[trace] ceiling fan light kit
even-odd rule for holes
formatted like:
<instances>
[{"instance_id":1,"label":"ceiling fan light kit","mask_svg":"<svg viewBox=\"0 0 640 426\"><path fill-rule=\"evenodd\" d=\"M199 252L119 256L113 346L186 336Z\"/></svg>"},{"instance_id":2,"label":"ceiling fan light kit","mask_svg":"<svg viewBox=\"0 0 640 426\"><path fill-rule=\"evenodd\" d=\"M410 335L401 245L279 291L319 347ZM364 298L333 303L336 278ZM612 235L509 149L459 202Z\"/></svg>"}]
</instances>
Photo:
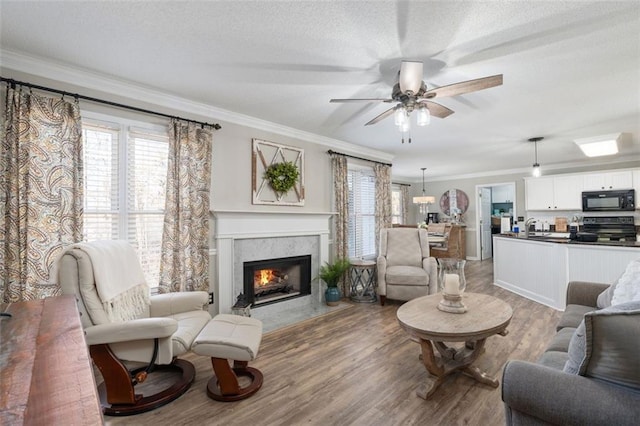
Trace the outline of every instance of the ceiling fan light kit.
<instances>
[{"instance_id":1,"label":"ceiling fan light kit","mask_svg":"<svg viewBox=\"0 0 640 426\"><path fill-rule=\"evenodd\" d=\"M426 126L430 124L430 119L431 115L427 107L423 105L418 109L417 116L417 125L420 126Z\"/></svg>"},{"instance_id":2,"label":"ceiling fan light kit","mask_svg":"<svg viewBox=\"0 0 640 426\"><path fill-rule=\"evenodd\" d=\"M383 112L365 124L366 126L375 124L393 114L395 124L402 133L410 132L410 114L417 109L417 118L416 125L421 126L429 125L431 116L445 118L455 112L444 105L431 101L437 97L447 97L460 95L502 85L503 81L503 74L456 83L427 90L427 86L423 80L423 63L418 61L402 61L398 75L398 82L394 85L390 99L381 98L347 99L331 99L330 102L382 102L389 103L397 101L397 105Z\"/></svg>"},{"instance_id":3,"label":"ceiling fan light kit","mask_svg":"<svg viewBox=\"0 0 640 426\"><path fill-rule=\"evenodd\" d=\"M538 162L537 155L537 143L545 138L541 137L534 137L527 140L530 142L534 142L535 152L535 161L532 167L532 176L535 177L539 177L541 176L541 172L540 165Z\"/></svg>"}]
</instances>

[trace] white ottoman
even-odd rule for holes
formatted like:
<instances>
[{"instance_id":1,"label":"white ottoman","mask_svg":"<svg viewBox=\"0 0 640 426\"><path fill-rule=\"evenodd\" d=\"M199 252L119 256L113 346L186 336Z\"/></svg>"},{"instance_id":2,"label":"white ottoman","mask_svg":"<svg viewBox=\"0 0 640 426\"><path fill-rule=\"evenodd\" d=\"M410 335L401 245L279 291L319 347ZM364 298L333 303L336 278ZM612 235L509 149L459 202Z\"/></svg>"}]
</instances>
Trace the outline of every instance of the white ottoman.
<instances>
[{"instance_id":1,"label":"white ottoman","mask_svg":"<svg viewBox=\"0 0 640 426\"><path fill-rule=\"evenodd\" d=\"M211 357L214 373L207 386L207 395L213 399L220 401L236 401L249 397L259 390L263 382L263 374L258 370L248 366L248 362L254 360L257 356L262 336L262 322L254 318L225 314L219 314L209 321L196 338L191 349L197 354ZM240 387L238 376L250 377L251 382L248 386ZM229 360L234 360L234 368L230 367Z\"/></svg>"}]
</instances>

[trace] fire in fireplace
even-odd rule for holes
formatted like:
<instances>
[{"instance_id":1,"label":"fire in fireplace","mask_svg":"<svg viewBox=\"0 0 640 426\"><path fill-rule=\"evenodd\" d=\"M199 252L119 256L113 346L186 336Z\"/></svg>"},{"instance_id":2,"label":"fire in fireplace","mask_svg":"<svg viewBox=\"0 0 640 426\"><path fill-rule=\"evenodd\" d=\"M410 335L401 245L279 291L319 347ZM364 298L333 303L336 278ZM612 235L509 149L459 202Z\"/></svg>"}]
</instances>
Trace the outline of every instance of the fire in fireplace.
<instances>
[{"instance_id":1,"label":"fire in fireplace","mask_svg":"<svg viewBox=\"0 0 640 426\"><path fill-rule=\"evenodd\" d=\"M311 255L245 262L243 265L244 291L248 301L254 305L272 303L295 297L307 295L311 293Z\"/></svg>"}]
</instances>

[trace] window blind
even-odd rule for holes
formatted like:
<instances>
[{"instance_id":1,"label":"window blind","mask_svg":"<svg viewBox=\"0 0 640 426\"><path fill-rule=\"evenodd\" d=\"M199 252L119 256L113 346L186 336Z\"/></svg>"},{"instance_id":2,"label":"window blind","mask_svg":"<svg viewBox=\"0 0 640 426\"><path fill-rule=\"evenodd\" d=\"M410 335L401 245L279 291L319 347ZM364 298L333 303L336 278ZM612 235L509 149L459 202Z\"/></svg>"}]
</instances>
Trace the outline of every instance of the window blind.
<instances>
[{"instance_id":1,"label":"window blind","mask_svg":"<svg viewBox=\"0 0 640 426\"><path fill-rule=\"evenodd\" d=\"M373 174L373 170L369 168L349 168L348 173L349 197L349 235L348 239L349 253L349 257L354 258L370 258L375 257L376 252L375 243L375 178Z\"/></svg>"},{"instance_id":2,"label":"window blind","mask_svg":"<svg viewBox=\"0 0 640 426\"><path fill-rule=\"evenodd\" d=\"M83 122L84 153L85 163L85 203L84 240L111 239L126 239L135 249L147 281L151 287L158 287L165 202L166 182L168 155L168 132L129 126L123 121L118 123L115 118L116 123L106 123L97 121Z\"/></svg>"}]
</instances>

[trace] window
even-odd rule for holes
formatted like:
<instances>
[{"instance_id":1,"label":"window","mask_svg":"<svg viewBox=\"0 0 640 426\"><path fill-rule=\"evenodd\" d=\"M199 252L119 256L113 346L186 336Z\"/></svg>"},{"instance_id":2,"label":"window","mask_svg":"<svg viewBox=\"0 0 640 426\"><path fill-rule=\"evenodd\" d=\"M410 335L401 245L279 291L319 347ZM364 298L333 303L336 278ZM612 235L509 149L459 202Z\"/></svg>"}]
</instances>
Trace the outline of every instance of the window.
<instances>
[{"instance_id":1,"label":"window","mask_svg":"<svg viewBox=\"0 0 640 426\"><path fill-rule=\"evenodd\" d=\"M392 218L392 224L403 224L403 211L404 205L402 191L400 185L392 185L391 188Z\"/></svg>"},{"instance_id":2,"label":"window","mask_svg":"<svg viewBox=\"0 0 640 426\"><path fill-rule=\"evenodd\" d=\"M123 120L109 122L90 119L83 121L85 202L84 207L84 240L115 239L127 240L135 249L150 287L158 287L164 211L168 150L168 133L166 128L149 125L145 127Z\"/></svg>"},{"instance_id":3,"label":"window","mask_svg":"<svg viewBox=\"0 0 640 426\"><path fill-rule=\"evenodd\" d=\"M372 168L360 167L349 165L348 175L349 197L349 258L374 258L376 253L375 240L375 179Z\"/></svg>"}]
</instances>

